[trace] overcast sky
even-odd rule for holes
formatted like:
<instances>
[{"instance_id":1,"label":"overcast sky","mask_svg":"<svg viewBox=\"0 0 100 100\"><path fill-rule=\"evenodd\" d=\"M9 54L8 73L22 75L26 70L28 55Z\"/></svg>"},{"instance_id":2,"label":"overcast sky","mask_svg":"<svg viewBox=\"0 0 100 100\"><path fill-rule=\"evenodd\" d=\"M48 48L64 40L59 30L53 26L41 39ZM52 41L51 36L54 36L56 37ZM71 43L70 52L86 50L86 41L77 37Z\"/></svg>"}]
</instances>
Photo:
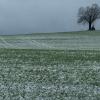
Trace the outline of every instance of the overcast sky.
<instances>
[{"instance_id":1,"label":"overcast sky","mask_svg":"<svg viewBox=\"0 0 100 100\"><path fill-rule=\"evenodd\" d=\"M87 27L88 26L84 27L82 25L78 25L77 22L77 17L78 9L82 6L86 7L84 6L90 5L94 3L97 3L100 7L100 0L0 0L0 34L22 34L40 32L56 32L63 31L61 32L70 31L78 31L86 29ZM100 29L100 22L96 23L96 28L99 29Z\"/></svg>"}]
</instances>

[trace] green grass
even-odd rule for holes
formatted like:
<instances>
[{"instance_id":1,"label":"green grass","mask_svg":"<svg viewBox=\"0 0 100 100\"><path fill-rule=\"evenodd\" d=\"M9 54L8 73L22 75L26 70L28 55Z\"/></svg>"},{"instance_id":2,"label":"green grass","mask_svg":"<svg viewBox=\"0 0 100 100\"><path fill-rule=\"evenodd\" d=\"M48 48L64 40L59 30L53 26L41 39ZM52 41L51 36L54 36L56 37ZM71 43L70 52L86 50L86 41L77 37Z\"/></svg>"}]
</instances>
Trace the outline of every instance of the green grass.
<instances>
[{"instance_id":1,"label":"green grass","mask_svg":"<svg viewBox=\"0 0 100 100\"><path fill-rule=\"evenodd\" d=\"M37 33L21 35L10 35L0 36L0 100L100 100L100 31L95 31L91 32L89 31L85 31L83 32L68 32L46 33Z\"/></svg>"},{"instance_id":2,"label":"green grass","mask_svg":"<svg viewBox=\"0 0 100 100\"><path fill-rule=\"evenodd\" d=\"M94 50L46 50L40 49L42 50L24 49L0 49L0 100L99 100L100 98L100 51Z\"/></svg>"}]
</instances>

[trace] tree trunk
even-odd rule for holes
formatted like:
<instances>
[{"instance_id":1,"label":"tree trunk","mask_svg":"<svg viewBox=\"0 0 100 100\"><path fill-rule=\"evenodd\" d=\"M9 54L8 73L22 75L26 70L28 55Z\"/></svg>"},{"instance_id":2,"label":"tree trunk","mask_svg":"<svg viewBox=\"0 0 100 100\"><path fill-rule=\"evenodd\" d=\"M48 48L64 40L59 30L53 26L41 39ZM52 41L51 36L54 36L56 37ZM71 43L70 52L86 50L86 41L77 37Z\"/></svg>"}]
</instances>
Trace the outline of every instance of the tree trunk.
<instances>
[{"instance_id":1,"label":"tree trunk","mask_svg":"<svg viewBox=\"0 0 100 100\"><path fill-rule=\"evenodd\" d=\"M91 30L91 21L89 24L89 30Z\"/></svg>"}]
</instances>

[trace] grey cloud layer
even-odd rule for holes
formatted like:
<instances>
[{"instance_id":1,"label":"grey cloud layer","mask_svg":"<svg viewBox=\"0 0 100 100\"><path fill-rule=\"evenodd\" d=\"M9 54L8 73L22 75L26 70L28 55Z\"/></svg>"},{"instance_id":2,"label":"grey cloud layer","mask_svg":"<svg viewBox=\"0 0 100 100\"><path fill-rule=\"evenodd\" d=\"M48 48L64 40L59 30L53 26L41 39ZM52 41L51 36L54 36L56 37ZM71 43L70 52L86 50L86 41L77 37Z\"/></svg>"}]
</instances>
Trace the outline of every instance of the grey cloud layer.
<instances>
[{"instance_id":1,"label":"grey cloud layer","mask_svg":"<svg viewBox=\"0 0 100 100\"><path fill-rule=\"evenodd\" d=\"M24 33L41 32L50 32L67 31L74 31L84 29L84 28L78 25L77 24L77 12L79 7L84 6L91 5L92 3L96 3L100 4L100 0L1 0L0 3L0 33L3 34L9 34ZM98 30L100 28L99 25L99 23L97 23Z\"/></svg>"}]
</instances>

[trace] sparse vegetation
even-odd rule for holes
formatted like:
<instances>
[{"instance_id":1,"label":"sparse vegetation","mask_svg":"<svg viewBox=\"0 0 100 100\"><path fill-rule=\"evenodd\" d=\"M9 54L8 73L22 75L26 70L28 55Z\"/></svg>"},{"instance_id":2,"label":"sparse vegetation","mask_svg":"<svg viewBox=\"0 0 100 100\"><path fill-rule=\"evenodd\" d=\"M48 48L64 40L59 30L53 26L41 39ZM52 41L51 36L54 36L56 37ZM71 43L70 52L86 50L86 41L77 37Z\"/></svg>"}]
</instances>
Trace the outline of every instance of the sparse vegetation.
<instances>
[{"instance_id":1,"label":"sparse vegetation","mask_svg":"<svg viewBox=\"0 0 100 100\"><path fill-rule=\"evenodd\" d=\"M77 51L51 50L31 50L33 49L28 50L22 49L24 50L14 49L1 49L0 52L0 95L0 100L14 100L18 99L21 100L25 99L34 100L40 99L47 100L45 99L56 100L65 100L70 98L80 100L80 99L84 100L84 99L88 98L87 100L93 99L98 100L97 98L100 98L100 66L100 51L87 51L81 50L83 51Z\"/></svg>"},{"instance_id":2,"label":"sparse vegetation","mask_svg":"<svg viewBox=\"0 0 100 100\"><path fill-rule=\"evenodd\" d=\"M38 35L33 35L35 37L32 37L32 35L25 37L26 36L2 36L3 40L1 39L2 44L6 46L5 50L2 46L2 49L0 49L0 100L99 100L100 98L100 50L95 48L95 44L94 46L92 45L93 48L90 51L90 48L86 50L79 50L79 48L76 49L78 50L66 50L65 48L61 50L56 48L57 49L51 48L34 49L30 49L26 48L26 49L17 48L15 49L9 46L9 49L7 49L9 43L14 44L15 44L20 40L24 41L25 39L38 41L40 44L43 38L44 39L51 39L55 45L56 42L55 37L60 41L60 40L64 42L64 41L66 40L62 38L71 39L72 39L73 33L68 34L66 35L71 37L70 38L66 37L65 38L66 33L61 34L58 35L54 34L54 38L51 34L48 38L44 38L47 37L43 33L39 39ZM96 33L91 33L92 35L87 34L74 35L75 36L83 38L87 40L88 40L88 47L90 43L90 37L92 37L97 38L99 42L100 41L99 36L100 38L99 32L94 35ZM77 40L81 43L81 46L84 46L82 40L83 42L82 38L81 40ZM45 42L46 46L49 42ZM66 43L68 44L70 42L65 42ZM77 41L75 40L73 38L73 41ZM17 40L16 42L14 41ZM5 43L7 42L8 44ZM20 42L19 43L21 46ZM34 43L33 46L35 45Z\"/></svg>"}]
</instances>

